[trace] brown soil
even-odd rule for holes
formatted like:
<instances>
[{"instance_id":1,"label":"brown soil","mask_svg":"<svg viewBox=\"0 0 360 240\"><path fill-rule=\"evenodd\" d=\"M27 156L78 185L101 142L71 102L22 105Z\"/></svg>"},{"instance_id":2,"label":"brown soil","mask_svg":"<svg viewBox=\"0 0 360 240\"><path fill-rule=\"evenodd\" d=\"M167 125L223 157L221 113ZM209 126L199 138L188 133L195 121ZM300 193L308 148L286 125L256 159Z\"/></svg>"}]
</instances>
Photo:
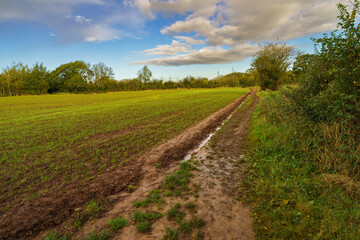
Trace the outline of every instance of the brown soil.
<instances>
[{"instance_id":1,"label":"brown soil","mask_svg":"<svg viewBox=\"0 0 360 240\"><path fill-rule=\"evenodd\" d=\"M162 239L165 233L165 228L179 229L179 225L174 221L170 221L165 217L168 210L177 202L183 205L182 209L187 213L184 221L190 220L193 215L205 219L206 225L200 230L204 235L204 239L224 239L228 240L243 239L254 239L255 235L252 229L252 221L250 209L241 202L243 193L241 181L247 178L246 142L251 116L258 101L257 96L252 96L215 135L212 140L192 156L192 161L197 161L197 167L199 171L193 171L194 176L191 180L190 187L190 193L179 196L167 197L165 204L151 206L145 209L140 208L141 211L159 211L165 216L152 224L151 233L145 234L137 232L135 225L128 226L116 233L113 239ZM86 224L83 229L75 235L75 239L83 239L91 232L96 231L100 232L108 228L108 220L121 216L130 219L134 209L134 202L143 200L150 190L157 189L162 185L164 173L157 170L150 165L144 164L148 174L142 179L137 190L133 193L123 193L112 196L117 202L112 209L101 218ZM192 239L196 233L194 229L190 235L179 230L179 239ZM196 212L185 210L184 206L191 201L196 204ZM178 169L178 164L172 164L165 173L171 173Z\"/></svg>"},{"instance_id":2,"label":"brown soil","mask_svg":"<svg viewBox=\"0 0 360 240\"><path fill-rule=\"evenodd\" d=\"M200 123L185 132L161 145L151 150L142 156L123 165L118 169L110 170L96 178L88 183L80 185L74 184L68 187L67 193L58 193L47 196L41 196L35 199L14 206L10 209L0 216L0 239L30 239L39 238L44 235L40 233L46 230L60 225L66 220L75 216L75 209L84 206L91 198L103 199L107 198L115 202L123 200L127 202L137 198L139 194L142 195L142 189L147 189L155 185L161 181L158 176L161 176L178 161L182 159L186 156L187 152L195 147L224 120L242 103L249 93L213 114ZM131 194L127 192L129 184L138 186L136 192ZM155 163L161 163L163 167L161 169L155 168Z\"/></svg>"}]
</instances>

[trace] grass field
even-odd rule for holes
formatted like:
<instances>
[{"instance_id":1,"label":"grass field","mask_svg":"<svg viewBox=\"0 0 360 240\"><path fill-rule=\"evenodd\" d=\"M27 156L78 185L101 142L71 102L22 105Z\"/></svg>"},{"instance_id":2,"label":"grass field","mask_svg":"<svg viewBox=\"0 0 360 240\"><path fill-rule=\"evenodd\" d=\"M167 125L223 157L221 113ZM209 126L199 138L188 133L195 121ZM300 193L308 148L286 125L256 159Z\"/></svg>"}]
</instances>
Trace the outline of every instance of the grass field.
<instances>
[{"instance_id":1,"label":"grass field","mask_svg":"<svg viewBox=\"0 0 360 240\"><path fill-rule=\"evenodd\" d=\"M138 92L124 92L100 94L67 94L0 98L0 186L1 192L0 203L1 211L8 209L14 203L27 200L54 191L61 191L63 186L71 182L85 182L94 178L110 167L119 167L125 161L129 161L154 146L178 134L231 102L249 90L242 88L223 88L221 89L148 91Z\"/></svg>"}]
</instances>

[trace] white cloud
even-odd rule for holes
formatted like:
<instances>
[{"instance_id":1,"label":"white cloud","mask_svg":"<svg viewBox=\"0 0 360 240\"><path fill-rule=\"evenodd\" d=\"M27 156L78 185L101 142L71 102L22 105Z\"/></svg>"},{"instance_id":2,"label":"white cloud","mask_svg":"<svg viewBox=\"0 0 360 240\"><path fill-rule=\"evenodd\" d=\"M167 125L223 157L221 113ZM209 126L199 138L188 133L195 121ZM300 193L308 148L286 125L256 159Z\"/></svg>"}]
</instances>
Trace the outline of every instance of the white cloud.
<instances>
[{"instance_id":1,"label":"white cloud","mask_svg":"<svg viewBox=\"0 0 360 240\"><path fill-rule=\"evenodd\" d=\"M86 18L83 16L77 15L79 16L75 16L74 18L75 22L77 22L81 24L85 23L89 23L87 24L91 23L92 19L90 18Z\"/></svg>"},{"instance_id":2,"label":"white cloud","mask_svg":"<svg viewBox=\"0 0 360 240\"><path fill-rule=\"evenodd\" d=\"M158 58L153 59L144 61L135 62L132 64L141 65L151 65L172 66L176 66L198 64L211 64L228 63L236 61L240 61L252 56L258 51L258 47L247 44L243 44L234 47L230 49L225 49L221 47L205 47L197 51L193 51L187 54L182 54L170 57Z\"/></svg>"},{"instance_id":3,"label":"white cloud","mask_svg":"<svg viewBox=\"0 0 360 240\"><path fill-rule=\"evenodd\" d=\"M157 45L155 48L144 50L142 53L146 55L174 55L180 53L190 52L191 50L189 45L184 43L181 43L175 40L173 40L171 45Z\"/></svg>"},{"instance_id":4,"label":"white cloud","mask_svg":"<svg viewBox=\"0 0 360 240\"><path fill-rule=\"evenodd\" d=\"M200 39L196 39L186 36L175 36L174 38L187 42L188 44L195 45L204 45L205 43L204 41Z\"/></svg>"},{"instance_id":5,"label":"white cloud","mask_svg":"<svg viewBox=\"0 0 360 240\"><path fill-rule=\"evenodd\" d=\"M218 0L172 0L166 1L160 0L134 0L132 4L137 7L146 15L152 18L158 12L169 13L173 13L184 14L190 12L196 12L196 16L202 16L209 17L213 15L216 9L216 5ZM129 0L126 1L129 2Z\"/></svg>"},{"instance_id":6,"label":"white cloud","mask_svg":"<svg viewBox=\"0 0 360 240\"><path fill-rule=\"evenodd\" d=\"M87 42L100 42L112 40L116 40L120 39L121 34L122 35L120 30L114 29L108 26L100 24L96 25L93 25L86 28L82 34L83 35L85 36L84 39Z\"/></svg>"},{"instance_id":7,"label":"white cloud","mask_svg":"<svg viewBox=\"0 0 360 240\"><path fill-rule=\"evenodd\" d=\"M178 21L173 24L170 26L163 28L161 31L162 34L169 34L169 35L177 33L186 32L194 32L198 33L202 35L206 35L210 32L214 30L214 26L212 25L211 21L203 17L197 17L186 21Z\"/></svg>"},{"instance_id":8,"label":"white cloud","mask_svg":"<svg viewBox=\"0 0 360 240\"><path fill-rule=\"evenodd\" d=\"M207 1L197 0L143 0L146 4L137 4L136 0L134 5L150 14L153 19L159 11L163 14L172 13L182 14L183 18L161 29L161 33L172 36L176 35L176 39L183 40L192 45L198 44L186 38L201 37L208 46L198 51L192 51L191 53L162 58L158 58L142 62L147 64L162 65L173 65L219 63L224 63L241 59L245 56L251 56L247 53L254 53L253 49L259 48L250 42L261 42L279 40L285 41L306 36L314 33L323 32L335 29L337 21L337 2L348 2L348 0L278 0L274 1L264 0L211 0ZM227 45L229 49L223 48ZM185 32L187 36L182 36Z\"/></svg>"},{"instance_id":9,"label":"white cloud","mask_svg":"<svg viewBox=\"0 0 360 240\"><path fill-rule=\"evenodd\" d=\"M130 36L135 32L141 32L145 18L137 9L116 0L20 0L0 1L0 22L17 21L30 21L45 24L50 28L52 32L56 32L59 40L64 43L77 41L97 42L115 40L125 36ZM77 14L77 9L82 9L82 15ZM96 11L93 11L95 7Z\"/></svg>"}]
</instances>

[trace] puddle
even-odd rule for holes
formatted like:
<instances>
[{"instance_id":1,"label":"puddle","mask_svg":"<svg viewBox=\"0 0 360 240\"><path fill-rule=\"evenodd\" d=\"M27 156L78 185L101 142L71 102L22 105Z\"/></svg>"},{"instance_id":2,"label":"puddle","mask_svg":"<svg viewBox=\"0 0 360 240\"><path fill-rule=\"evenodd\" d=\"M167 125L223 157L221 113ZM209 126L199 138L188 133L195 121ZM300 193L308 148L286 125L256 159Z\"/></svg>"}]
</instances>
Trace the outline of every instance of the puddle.
<instances>
[{"instance_id":1,"label":"puddle","mask_svg":"<svg viewBox=\"0 0 360 240\"><path fill-rule=\"evenodd\" d=\"M221 129L221 128L225 123L226 122L230 119L237 110L242 106L246 99L228 116L224 121L223 121L219 127L215 129L215 131L209 134L206 139L203 140L197 148L191 151L190 152L183 160L182 162L185 162L190 160L193 154L195 154L204 146L209 142L212 137L217 131Z\"/></svg>"}]
</instances>

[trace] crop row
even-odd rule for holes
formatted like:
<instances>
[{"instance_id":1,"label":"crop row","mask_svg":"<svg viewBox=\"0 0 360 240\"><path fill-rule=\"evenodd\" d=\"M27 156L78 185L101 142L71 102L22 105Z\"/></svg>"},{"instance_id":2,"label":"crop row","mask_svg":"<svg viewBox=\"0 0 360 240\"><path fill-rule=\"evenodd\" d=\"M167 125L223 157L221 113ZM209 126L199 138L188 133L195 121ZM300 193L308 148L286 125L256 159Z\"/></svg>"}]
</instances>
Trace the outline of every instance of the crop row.
<instances>
[{"instance_id":1,"label":"crop row","mask_svg":"<svg viewBox=\"0 0 360 240\"><path fill-rule=\"evenodd\" d=\"M2 150L0 154L0 201L2 209L6 207L5 203L17 199L25 200L54 191L63 190L59 187L75 181L80 183L91 180L108 168L118 167L123 161L130 161L135 157L144 153L152 147L165 141L176 135L215 112L246 92L248 89L233 88L223 89L197 90L175 90L74 95L68 94L2 98L0 104L0 145Z\"/></svg>"}]
</instances>

